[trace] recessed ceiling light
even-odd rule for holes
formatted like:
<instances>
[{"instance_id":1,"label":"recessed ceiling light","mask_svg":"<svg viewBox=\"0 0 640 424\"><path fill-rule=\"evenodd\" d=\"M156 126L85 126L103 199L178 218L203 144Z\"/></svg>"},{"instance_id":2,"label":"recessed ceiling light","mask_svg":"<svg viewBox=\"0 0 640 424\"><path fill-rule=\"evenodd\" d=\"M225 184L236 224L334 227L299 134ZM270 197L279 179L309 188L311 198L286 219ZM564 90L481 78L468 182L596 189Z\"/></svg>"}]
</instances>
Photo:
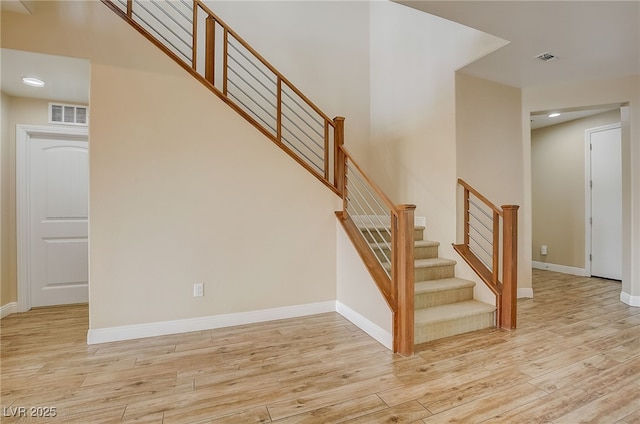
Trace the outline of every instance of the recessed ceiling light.
<instances>
[{"instance_id":1,"label":"recessed ceiling light","mask_svg":"<svg viewBox=\"0 0 640 424\"><path fill-rule=\"evenodd\" d=\"M34 87L43 87L45 86L45 82L39 79L31 77L22 77L22 82L26 85Z\"/></svg>"},{"instance_id":2,"label":"recessed ceiling light","mask_svg":"<svg viewBox=\"0 0 640 424\"><path fill-rule=\"evenodd\" d=\"M560 113L552 113L547 116L550 118L552 118L560 116Z\"/></svg>"}]
</instances>

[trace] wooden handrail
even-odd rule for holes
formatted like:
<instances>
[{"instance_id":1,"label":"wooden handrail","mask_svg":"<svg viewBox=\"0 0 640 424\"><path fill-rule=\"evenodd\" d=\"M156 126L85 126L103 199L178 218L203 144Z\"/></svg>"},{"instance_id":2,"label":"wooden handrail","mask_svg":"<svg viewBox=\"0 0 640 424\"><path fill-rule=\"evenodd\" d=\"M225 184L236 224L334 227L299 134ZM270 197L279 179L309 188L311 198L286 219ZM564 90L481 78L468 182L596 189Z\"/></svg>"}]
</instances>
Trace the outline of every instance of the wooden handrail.
<instances>
[{"instance_id":1,"label":"wooden handrail","mask_svg":"<svg viewBox=\"0 0 640 424\"><path fill-rule=\"evenodd\" d=\"M463 187L463 217L464 239L463 244L454 244L454 248L496 296L496 325L501 328L510 329L516 328L517 302L517 212L520 206L512 205L503 205L500 210L484 196L462 179L458 179L458 183ZM470 200L471 194L491 210L492 220L492 245L491 268L476 255L471 247L472 243L470 217ZM502 256L502 269L500 269L500 256ZM502 270L502 281L500 281L499 274ZM500 231L502 227L502 240L500 240Z\"/></svg>"},{"instance_id":2,"label":"wooden handrail","mask_svg":"<svg viewBox=\"0 0 640 424\"><path fill-rule=\"evenodd\" d=\"M484 196L471 186L462 179L458 179L458 183L480 200L486 205L501 216L503 212L496 206L491 202Z\"/></svg>"}]
</instances>

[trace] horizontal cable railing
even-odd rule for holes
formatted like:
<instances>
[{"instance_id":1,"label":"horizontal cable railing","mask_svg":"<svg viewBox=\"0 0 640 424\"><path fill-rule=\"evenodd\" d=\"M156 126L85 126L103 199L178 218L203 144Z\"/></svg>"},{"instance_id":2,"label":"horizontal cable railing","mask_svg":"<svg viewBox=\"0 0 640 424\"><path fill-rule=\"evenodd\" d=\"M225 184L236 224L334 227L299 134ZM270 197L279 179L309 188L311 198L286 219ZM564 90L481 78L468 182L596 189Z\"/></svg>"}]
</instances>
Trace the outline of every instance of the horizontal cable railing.
<instances>
[{"instance_id":1,"label":"horizontal cable railing","mask_svg":"<svg viewBox=\"0 0 640 424\"><path fill-rule=\"evenodd\" d=\"M455 249L480 277L496 296L497 316L497 326L503 328L516 328L517 267L517 214L518 206L506 205L500 209L460 178L458 182L463 189L463 226L464 240L463 244L454 245Z\"/></svg>"},{"instance_id":2,"label":"horizontal cable railing","mask_svg":"<svg viewBox=\"0 0 640 424\"><path fill-rule=\"evenodd\" d=\"M337 151L335 147L336 122L325 114L200 0L101 0L115 11L235 109L258 129L315 176L339 195L338 182L335 173Z\"/></svg>"},{"instance_id":3,"label":"horizontal cable railing","mask_svg":"<svg viewBox=\"0 0 640 424\"><path fill-rule=\"evenodd\" d=\"M363 171L344 147L340 145L339 149L337 174L343 179L343 210L339 215L344 226L383 295L394 314L394 351L408 355L413 352L414 322L414 243L413 238L415 205L396 205L388 197Z\"/></svg>"}]
</instances>

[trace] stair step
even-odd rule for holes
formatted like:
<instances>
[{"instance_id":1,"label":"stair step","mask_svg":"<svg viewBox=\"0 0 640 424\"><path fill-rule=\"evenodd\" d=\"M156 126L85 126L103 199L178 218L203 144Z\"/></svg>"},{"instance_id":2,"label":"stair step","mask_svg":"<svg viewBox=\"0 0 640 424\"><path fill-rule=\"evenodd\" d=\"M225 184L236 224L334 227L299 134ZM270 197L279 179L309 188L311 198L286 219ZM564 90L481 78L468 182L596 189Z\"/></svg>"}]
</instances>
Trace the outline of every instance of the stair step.
<instances>
[{"instance_id":1,"label":"stair step","mask_svg":"<svg viewBox=\"0 0 640 424\"><path fill-rule=\"evenodd\" d=\"M382 242L382 240L391 241L391 236L389 227L379 226L358 226L359 230L361 231L368 243ZM423 236L425 227L421 226L414 227L413 235L414 241L423 240Z\"/></svg>"},{"instance_id":2,"label":"stair step","mask_svg":"<svg viewBox=\"0 0 640 424\"><path fill-rule=\"evenodd\" d=\"M437 258L438 254L439 242L424 240L418 240L414 242L414 259L422 259ZM390 260L390 249L384 244L380 245L376 243L370 243L371 248L376 254L380 260L384 262Z\"/></svg>"},{"instance_id":3,"label":"stair step","mask_svg":"<svg viewBox=\"0 0 640 424\"><path fill-rule=\"evenodd\" d=\"M415 284L415 309L428 308L465 301L473 299L473 289L476 284L472 281L456 278L441 279L428 281L420 281Z\"/></svg>"},{"instance_id":4,"label":"stair step","mask_svg":"<svg viewBox=\"0 0 640 424\"><path fill-rule=\"evenodd\" d=\"M414 342L418 344L454 335L478 330L494 326L495 320L494 315L495 311L495 307L475 300L470 300L451 304L423 309L419 309L415 311L415 321Z\"/></svg>"},{"instance_id":5,"label":"stair step","mask_svg":"<svg viewBox=\"0 0 640 424\"><path fill-rule=\"evenodd\" d=\"M455 277L455 269L456 261L454 260L443 258L431 258L427 259L415 259L415 281L426 281L451 278Z\"/></svg>"}]
</instances>

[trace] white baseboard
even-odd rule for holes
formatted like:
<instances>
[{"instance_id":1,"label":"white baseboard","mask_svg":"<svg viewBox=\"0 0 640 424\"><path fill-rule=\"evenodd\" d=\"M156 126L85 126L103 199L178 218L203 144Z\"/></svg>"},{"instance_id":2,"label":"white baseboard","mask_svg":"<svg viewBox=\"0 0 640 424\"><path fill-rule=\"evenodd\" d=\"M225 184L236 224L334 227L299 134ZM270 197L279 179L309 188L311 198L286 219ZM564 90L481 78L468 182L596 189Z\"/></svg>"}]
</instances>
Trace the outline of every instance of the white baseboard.
<instances>
[{"instance_id":1,"label":"white baseboard","mask_svg":"<svg viewBox=\"0 0 640 424\"><path fill-rule=\"evenodd\" d=\"M4 318L9 315L17 312L17 302L12 302L7 304L0 307L0 319Z\"/></svg>"},{"instance_id":2,"label":"white baseboard","mask_svg":"<svg viewBox=\"0 0 640 424\"><path fill-rule=\"evenodd\" d=\"M623 292L621 292L620 296L620 300L624 303L630 306L635 307L640 307L640 296L633 296L627 293Z\"/></svg>"},{"instance_id":3,"label":"white baseboard","mask_svg":"<svg viewBox=\"0 0 640 424\"><path fill-rule=\"evenodd\" d=\"M336 305L336 311L355 325L387 348L393 351L393 335L368 319L337 300Z\"/></svg>"},{"instance_id":4,"label":"white baseboard","mask_svg":"<svg viewBox=\"0 0 640 424\"><path fill-rule=\"evenodd\" d=\"M518 288L517 291L517 298L532 298L534 297L533 290L532 288Z\"/></svg>"},{"instance_id":5,"label":"white baseboard","mask_svg":"<svg viewBox=\"0 0 640 424\"><path fill-rule=\"evenodd\" d=\"M198 331L248 324L298 317L336 311L336 301L327 301L316 303L269 309L239 313L227 314L203 317L143 324L93 329L88 330L87 341L88 345L110 342Z\"/></svg>"},{"instance_id":6,"label":"white baseboard","mask_svg":"<svg viewBox=\"0 0 640 424\"><path fill-rule=\"evenodd\" d=\"M532 267L536 269L547 270L562 273L580 276L587 276L587 272L584 268L580 268L561 265L554 264L543 262L536 261L532 261Z\"/></svg>"}]
</instances>

